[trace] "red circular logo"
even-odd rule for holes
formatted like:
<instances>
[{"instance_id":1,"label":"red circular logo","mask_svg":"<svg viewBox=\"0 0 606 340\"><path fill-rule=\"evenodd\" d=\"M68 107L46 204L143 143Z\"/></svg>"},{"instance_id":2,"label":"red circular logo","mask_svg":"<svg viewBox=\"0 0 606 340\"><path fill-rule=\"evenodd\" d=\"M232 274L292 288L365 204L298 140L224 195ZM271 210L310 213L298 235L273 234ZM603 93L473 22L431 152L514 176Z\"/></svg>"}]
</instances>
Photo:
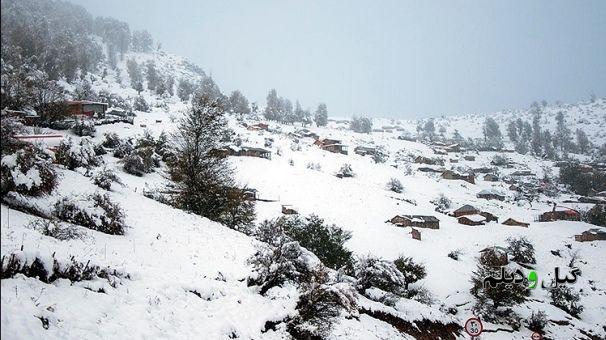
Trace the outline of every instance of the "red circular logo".
<instances>
[{"instance_id":1,"label":"red circular logo","mask_svg":"<svg viewBox=\"0 0 606 340\"><path fill-rule=\"evenodd\" d=\"M476 317L472 317L465 322L465 331L471 336L479 336L482 332L483 330L483 326L479 318Z\"/></svg>"},{"instance_id":2,"label":"red circular logo","mask_svg":"<svg viewBox=\"0 0 606 340\"><path fill-rule=\"evenodd\" d=\"M532 336L531 337L532 340L541 340L543 338L541 334L536 332L533 332Z\"/></svg>"}]
</instances>

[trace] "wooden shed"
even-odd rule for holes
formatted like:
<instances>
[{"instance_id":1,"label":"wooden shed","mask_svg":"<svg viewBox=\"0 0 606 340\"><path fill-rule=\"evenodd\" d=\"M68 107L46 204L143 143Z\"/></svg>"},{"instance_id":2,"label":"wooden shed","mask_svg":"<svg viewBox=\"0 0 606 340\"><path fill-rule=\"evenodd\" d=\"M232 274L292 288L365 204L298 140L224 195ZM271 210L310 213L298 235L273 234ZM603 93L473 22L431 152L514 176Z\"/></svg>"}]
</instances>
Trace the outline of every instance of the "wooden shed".
<instances>
[{"instance_id":1,"label":"wooden shed","mask_svg":"<svg viewBox=\"0 0 606 340\"><path fill-rule=\"evenodd\" d=\"M436 217L432 216L416 215L397 215L388 221L398 226L407 227L427 228L432 229L439 229L439 221Z\"/></svg>"},{"instance_id":2,"label":"wooden shed","mask_svg":"<svg viewBox=\"0 0 606 340\"><path fill-rule=\"evenodd\" d=\"M411 232L412 238L420 241L421 239L421 232L418 230L414 228L412 228Z\"/></svg>"},{"instance_id":3,"label":"wooden shed","mask_svg":"<svg viewBox=\"0 0 606 340\"><path fill-rule=\"evenodd\" d=\"M77 101L66 101L70 115L77 117L96 118L104 118L106 112L108 107L107 103L89 101L85 100L81 100Z\"/></svg>"},{"instance_id":4,"label":"wooden shed","mask_svg":"<svg viewBox=\"0 0 606 340\"><path fill-rule=\"evenodd\" d=\"M459 216L478 214L480 213L480 210L470 205L466 204L459 208L454 211L453 211L452 215L455 217L461 217Z\"/></svg>"},{"instance_id":5,"label":"wooden shed","mask_svg":"<svg viewBox=\"0 0 606 340\"><path fill-rule=\"evenodd\" d=\"M484 225L487 221L485 217L479 214L475 214L473 215L467 215L459 217L458 218L458 223L461 224L472 226Z\"/></svg>"},{"instance_id":6,"label":"wooden shed","mask_svg":"<svg viewBox=\"0 0 606 340\"><path fill-rule=\"evenodd\" d=\"M484 189L479 192L476 196L483 199L491 200L496 199L494 200L504 201L506 196L494 190Z\"/></svg>"},{"instance_id":7,"label":"wooden shed","mask_svg":"<svg viewBox=\"0 0 606 340\"><path fill-rule=\"evenodd\" d=\"M601 240L606 240L606 230L603 228L593 228L586 231L585 231L579 235L575 235L575 241L582 242L587 242Z\"/></svg>"},{"instance_id":8,"label":"wooden shed","mask_svg":"<svg viewBox=\"0 0 606 340\"><path fill-rule=\"evenodd\" d=\"M516 220L512 218L509 218L502 223L504 225L512 226L529 227L529 223L521 222Z\"/></svg>"}]
</instances>

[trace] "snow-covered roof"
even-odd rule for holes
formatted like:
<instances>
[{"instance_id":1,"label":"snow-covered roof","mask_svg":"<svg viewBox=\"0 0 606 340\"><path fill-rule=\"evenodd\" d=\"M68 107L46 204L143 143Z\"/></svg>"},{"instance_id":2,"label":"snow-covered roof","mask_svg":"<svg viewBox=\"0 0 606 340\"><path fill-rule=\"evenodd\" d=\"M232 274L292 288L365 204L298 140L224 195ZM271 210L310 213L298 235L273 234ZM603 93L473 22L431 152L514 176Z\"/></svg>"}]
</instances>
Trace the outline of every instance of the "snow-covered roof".
<instances>
[{"instance_id":1,"label":"snow-covered roof","mask_svg":"<svg viewBox=\"0 0 606 340\"><path fill-rule=\"evenodd\" d=\"M484 216L477 214L473 214L471 215L467 215L459 217L459 219L466 218L474 222L481 222L486 221L486 218Z\"/></svg>"}]
</instances>

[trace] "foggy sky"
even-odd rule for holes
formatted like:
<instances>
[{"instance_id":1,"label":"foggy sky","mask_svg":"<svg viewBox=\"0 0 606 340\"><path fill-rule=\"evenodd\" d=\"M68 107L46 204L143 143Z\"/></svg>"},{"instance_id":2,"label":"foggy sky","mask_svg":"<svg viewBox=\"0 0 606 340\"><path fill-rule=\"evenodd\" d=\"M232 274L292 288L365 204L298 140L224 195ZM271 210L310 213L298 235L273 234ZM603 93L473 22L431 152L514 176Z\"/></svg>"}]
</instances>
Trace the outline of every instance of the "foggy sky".
<instances>
[{"instance_id":1,"label":"foggy sky","mask_svg":"<svg viewBox=\"0 0 606 340\"><path fill-rule=\"evenodd\" d=\"M475 112L491 112L506 108L525 108L534 100L574 102L587 99L592 92L601 97L606 94L606 1L302 1L286 0L264 1L232 1L158 0L140 1L108 0L69 0L87 8L93 15L111 16L129 23L132 29L147 29L166 51L186 57L211 74L225 93L239 88L249 99L264 105L268 90L275 87L279 94L312 109L321 101L327 102L330 116L365 115L402 118L411 118Z\"/></svg>"}]
</instances>

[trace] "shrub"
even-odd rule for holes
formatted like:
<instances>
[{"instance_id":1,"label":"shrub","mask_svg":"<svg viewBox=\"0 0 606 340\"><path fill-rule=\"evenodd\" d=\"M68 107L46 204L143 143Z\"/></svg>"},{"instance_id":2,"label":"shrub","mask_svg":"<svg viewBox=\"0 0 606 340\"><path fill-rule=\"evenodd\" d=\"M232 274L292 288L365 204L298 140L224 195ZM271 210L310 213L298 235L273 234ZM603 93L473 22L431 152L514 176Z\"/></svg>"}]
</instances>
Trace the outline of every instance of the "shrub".
<instances>
[{"instance_id":1,"label":"shrub","mask_svg":"<svg viewBox=\"0 0 606 340\"><path fill-rule=\"evenodd\" d=\"M552 301L551 304L567 312L574 317L579 318L580 313L584 310L583 306L579 304L580 298L579 293L574 291L571 287L563 285L552 285L549 289L549 294Z\"/></svg>"},{"instance_id":2,"label":"shrub","mask_svg":"<svg viewBox=\"0 0 606 340\"><path fill-rule=\"evenodd\" d=\"M119 144L114 150L113 156L120 159L130 154L134 151L133 143L129 140L124 140L119 143Z\"/></svg>"},{"instance_id":3,"label":"shrub","mask_svg":"<svg viewBox=\"0 0 606 340\"><path fill-rule=\"evenodd\" d=\"M531 315L526 320L526 327L534 332L543 333L544 329L547 324L547 316L545 312L541 311L539 311L536 313L533 311Z\"/></svg>"},{"instance_id":4,"label":"shrub","mask_svg":"<svg viewBox=\"0 0 606 340\"><path fill-rule=\"evenodd\" d=\"M452 206L452 201L443 194L441 194L430 203L432 203L436 206L435 210L438 212L445 212L449 210Z\"/></svg>"},{"instance_id":5,"label":"shrub","mask_svg":"<svg viewBox=\"0 0 606 340\"><path fill-rule=\"evenodd\" d=\"M507 239L508 243L508 249L513 261L518 263L529 264L534 264L536 263L534 247L532 243L525 237L521 236L522 237L515 238L511 237Z\"/></svg>"},{"instance_id":6,"label":"shrub","mask_svg":"<svg viewBox=\"0 0 606 340\"><path fill-rule=\"evenodd\" d=\"M87 136L94 137L96 132L96 129L93 122L90 120L77 120L73 126L72 127L72 132L79 136Z\"/></svg>"},{"instance_id":7,"label":"shrub","mask_svg":"<svg viewBox=\"0 0 606 340\"><path fill-rule=\"evenodd\" d=\"M461 253L462 255L462 250L460 249L456 249L458 250L454 250L450 252L449 252L447 256L452 259L458 261L460 257Z\"/></svg>"},{"instance_id":8,"label":"shrub","mask_svg":"<svg viewBox=\"0 0 606 340\"><path fill-rule=\"evenodd\" d=\"M117 134L113 132L107 132L109 133L104 133L104 139L102 142L102 146L107 148L111 148L112 149L117 147L121 144L121 140Z\"/></svg>"},{"instance_id":9,"label":"shrub","mask_svg":"<svg viewBox=\"0 0 606 340\"><path fill-rule=\"evenodd\" d=\"M100 156L107 154L107 150L101 145L103 144L97 144L93 146L93 147L95 154L95 155Z\"/></svg>"},{"instance_id":10,"label":"shrub","mask_svg":"<svg viewBox=\"0 0 606 340\"><path fill-rule=\"evenodd\" d=\"M52 164L52 158L45 150L33 145L27 145L22 149L18 150L12 154L3 155L1 160L0 171L1 180L0 189L3 198L9 191L14 191L20 194L30 196L38 196L51 193L57 185L57 175Z\"/></svg>"},{"instance_id":11,"label":"shrub","mask_svg":"<svg viewBox=\"0 0 606 340\"><path fill-rule=\"evenodd\" d=\"M354 132L363 133L370 133L372 129L372 122L369 118L363 117L353 117L352 121L350 123L350 129L354 131Z\"/></svg>"},{"instance_id":12,"label":"shrub","mask_svg":"<svg viewBox=\"0 0 606 340\"><path fill-rule=\"evenodd\" d=\"M404 188L401 182L396 178L391 178L387 183L387 189L394 192L398 193L402 193Z\"/></svg>"},{"instance_id":13,"label":"shrub","mask_svg":"<svg viewBox=\"0 0 606 340\"><path fill-rule=\"evenodd\" d=\"M606 227L606 204L596 204L583 215L583 221L594 225Z\"/></svg>"},{"instance_id":14,"label":"shrub","mask_svg":"<svg viewBox=\"0 0 606 340\"><path fill-rule=\"evenodd\" d=\"M504 155L500 154L496 154L492 159L491 164L497 166L504 166L508 164L509 164L510 160Z\"/></svg>"},{"instance_id":15,"label":"shrub","mask_svg":"<svg viewBox=\"0 0 606 340\"><path fill-rule=\"evenodd\" d=\"M112 202L108 196L104 194L95 193L77 201L69 197L64 197L55 203L53 215L60 220L71 223L77 224L90 229L113 235L123 235L126 227L124 221L124 213L121 207L116 203Z\"/></svg>"},{"instance_id":16,"label":"shrub","mask_svg":"<svg viewBox=\"0 0 606 340\"><path fill-rule=\"evenodd\" d=\"M337 177L354 177L355 175L355 174L350 164L345 163L340 169L338 173L337 172Z\"/></svg>"},{"instance_id":17,"label":"shrub","mask_svg":"<svg viewBox=\"0 0 606 340\"><path fill-rule=\"evenodd\" d=\"M69 224L62 223L56 220L50 219L39 219L32 221L29 225L30 228L37 230L44 235L63 241L65 240L80 239L85 235L74 226Z\"/></svg>"},{"instance_id":18,"label":"shrub","mask_svg":"<svg viewBox=\"0 0 606 340\"><path fill-rule=\"evenodd\" d=\"M426 269L422 264L416 263L414 261L411 257L407 257L399 256L394 262L394 264L399 271L404 275L404 283L405 289L409 290L408 289L409 284L413 283L425 278L426 274Z\"/></svg>"},{"instance_id":19,"label":"shrub","mask_svg":"<svg viewBox=\"0 0 606 340\"><path fill-rule=\"evenodd\" d=\"M143 176L147 172L147 168L142 157L138 155L139 154L135 152L133 152L128 155L124 157L121 161L123 164L124 171L130 174L138 176Z\"/></svg>"},{"instance_id":20,"label":"shrub","mask_svg":"<svg viewBox=\"0 0 606 340\"><path fill-rule=\"evenodd\" d=\"M68 169L73 170L79 167L89 168L100 165L102 163L102 159L96 155L94 146L90 138L82 138L78 144L74 144L72 138L69 138L62 140L55 154L57 162L67 167Z\"/></svg>"},{"instance_id":21,"label":"shrub","mask_svg":"<svg viewBox=\"0 0 606 340\"><path fill-rule=\"evenodd\" d=\"M137 139L135 144L135 148L154 147L156 146L156 142L150 131L146 129L141 137Z\"/></svg>"},{"instance_id":22,"label":"shrub","mask_svg":"<svg viewBox=\"0 0 606 340\"><path fill-rule=\"evenodd\" d=\"M121 180L113 170L105 168L97 172L92 178L93 183L99 187L106 190L110 190L112 183L122 184Z\"/></svg>"},{"instance_id":23,"label":"shrub","mask_svg":"<svg viewBox=\"0 0 606 340\"><path fill-rule=\"evenodd\" d=\"M146 100L141 96L139 96L135 98L135 99L132 106L134 111L150 112L150 107Z\"/></svg>"},{"instance_id":24,"label":"shrub","mask_svg":"<svg viewBox=\"0 0 606 340\"><path fill-rule=\"evenodd\" d=\"M355 266L355 276L357 279L357 289L362 292L369 288L374 287L384 291L400 295L403 293L403 289L405 285L406 279L393 262L381 259L376 257L369 256L367 257L361 258Z\"/></svg>"}]
</instances>

